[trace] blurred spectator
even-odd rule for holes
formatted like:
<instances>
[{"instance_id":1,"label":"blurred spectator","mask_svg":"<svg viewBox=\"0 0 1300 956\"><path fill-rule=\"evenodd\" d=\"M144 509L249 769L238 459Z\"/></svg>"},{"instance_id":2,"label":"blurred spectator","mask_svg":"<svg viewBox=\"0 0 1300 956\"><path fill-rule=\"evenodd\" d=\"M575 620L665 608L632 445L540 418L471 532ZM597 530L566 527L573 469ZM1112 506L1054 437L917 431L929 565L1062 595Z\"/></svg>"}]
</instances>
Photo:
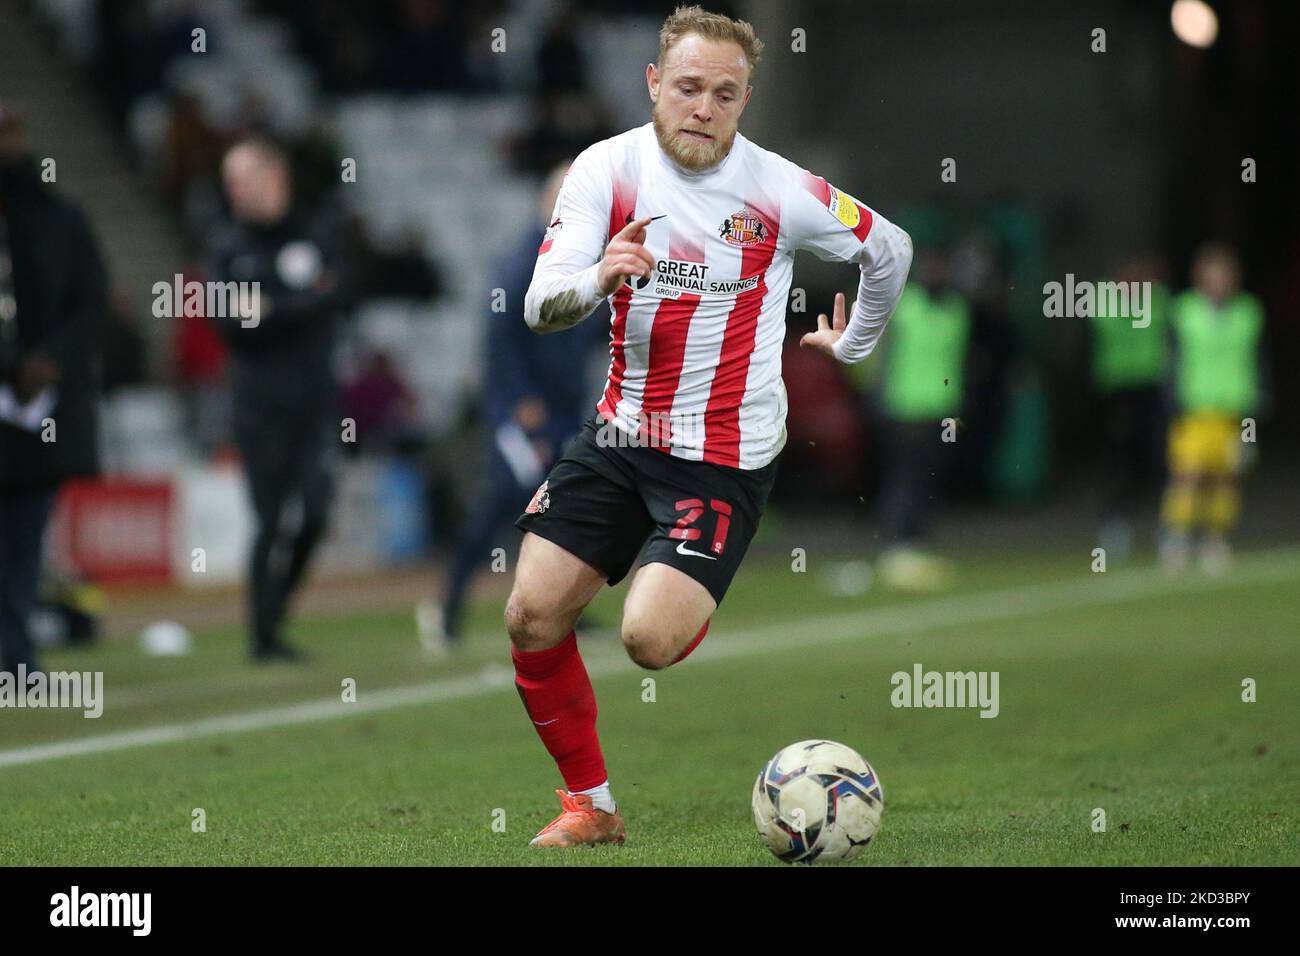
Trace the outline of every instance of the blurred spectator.
<instances>
[{"instance_id":1,"label":"blurred spectator","mask_svg":"<svg viewBox=\"0 0 1300 956\"><path fill-rule=\"evenodd\" d=\"M1133 515L1144 502L1152 500L1163 476L1164 418L1163 388L1167 378L1169 355L1168 291L1163 281L1164 267L1152 258L1135 257L1119 265L1114 280L1123 283L1150 282L1151 298L1145 305L1148 323L1134 327L1134 302L1129 298L1129 309L1111 309L1110 297L1099 296L1092 316L1091 370L1093 386L1100 399L1100 426L1105 456L1103 518L1099 543L1113 560L1122 560L1131 552L1133 541Z\"/></svg>"},{"instance_id":2,"label":"blurred spectator","mask_svg":"<svg viewBox=\"0 0 1300 956\"><path fill-rule=\"evenodd\" d=\"M966 357L970 338L970 310L964 298L952 286L947 250L932 245L918 247L911 275L882 344L883 383L879 401L884 418L886 476L881 501L885 550L881 557L881 575L888 585L911 589L932 589L944 586L949 575L947 563L928 553L930 519L954 460L957 444L957 429L964 402Z\"/></svg>"},{"instance_id":3,"label":"blurred spectator","mask_svg":"<svg viewBox=\"0 0 1300 956\"><path fill-rule=\"evenodd\" d=\"M977 498L998 490L996 458L1009 415L1012 368L1021 351L1011 309L1006 253L993 235L980 229L963 237L954 245L949 263L952 287L968 302L971 323L964 400L963 428L957 446L959 477L956 487Z\"/></svg>"},{"instance_id":4,"label":"blurred spectator","mask_svg":"<svg viewBox=\"0 0 1300 956\"><path fill-rule=\"evenodd\" d=\"M1240 290L1240 267L1235 251L1217 242L1200 247L1193 260L1193 288L1179 295L1171 306L1175 351L1174 367L1177 417L1169 431L1169 464L1171 475L1161 511L1165 533L1160 554L1167 569L1178 571L1187 565L1192 536L1199 534L1201 566L1209 573L1224 573L1231 557L1227 537L1236 522L1240 508L1239 479L1245 446L1243 417L1256 412L1260 403L1259 356L1265 316L1257 298Z\"/></svg>"},{"instance_id":5,"label":"blurred spectator","mask_svg":"<svg viewBox=\"0 0 1300 956\"><path fill-rule=\"evenodd\" d=\"M592 346L608 332L608 308L603 305L583 322L561 334L537 335L528 328L523 317L524 300L543 237L569 164L565 162L551 172L539 198L537 218L497 265L493 287L505 290L505 309L487 313L484 329L484 355L488 357L488 382L483 394L483 410L491 431L490 461L482 494L472 506L448 574L441 607L425 601L416 611L422 641L434 652L444 652L461 637L464 599L476 571L487 563L495 535L521 512L566 442L578 431L585 413L593 410L583 374L576 374Z\"/></svg>"},{"instance_id":6,"label":"blurred spectator","mask_svg":"<svg viewBox=\"0 0 1300 956\"><path fill-rule=\"evenodd\" d=\"M345 387L343 402L345 416L356 423L357 439L355 450L361 454L409 446L414 429L415 395L400 377L387 352L373 351L364 358L360 374Z\"/></svg>"},{"instance_id":7,"label":"blurred spectator","mask_svg":"<svg viewBox=\"0 0 1300 956\"><path fill-rule=\"evenodd\" d=\"M106 304L107 281L100 252L81 211L41 180L37 161L27 153L20 117L0 103L0 670L15 672L20 665L31 671L40 668L28 631L28 618L36 599L44 532L60 484L68 478L94 474L98 469L96 402L99 351Z\"/></svg>"},{"instance_id":8,"label":"blurred spectator","mask_svg":"<svg viewBox=\"0 0 1300 956\"><path fill-rule=\"evenodd\" d=\"M326 528L341 434L333 359L336 319L345 300L347 255L341 244L342 231L329 210L311 209L296 201L288 157L282 148L266 140L248 140L232 146L222 163L223 184L231 205L231 219L214 233L209 244L209 280L258 290L260 313L250 324L240 316L212 316L230 348L235 437L244 462L256 519L256 531L249 562L250 627L255 660L295 660L301 655L283 640L281 629L289 599L301 580ZM300 503L300 521L290 534L284 525L291 500ZM289 552L287 562L272 561L282 540Z\"/></svg>"}]
</instances>

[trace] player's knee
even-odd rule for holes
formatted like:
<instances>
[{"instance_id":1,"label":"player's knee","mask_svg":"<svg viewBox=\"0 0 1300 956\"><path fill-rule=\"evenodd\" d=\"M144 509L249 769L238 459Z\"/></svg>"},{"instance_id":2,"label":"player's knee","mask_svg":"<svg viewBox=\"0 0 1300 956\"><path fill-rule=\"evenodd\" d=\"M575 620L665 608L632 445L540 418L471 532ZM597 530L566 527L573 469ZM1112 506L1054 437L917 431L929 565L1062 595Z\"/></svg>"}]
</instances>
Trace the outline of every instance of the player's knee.
<instances>
[{"instance_id":1,"label":"player's knee","mask_svg":"<svg viewBox=\"0 0 1300 956\"><path fill-rule=\"evenodd\" d=\"M516 592L512 592L508 600L504 613L504 622L512 643L522 650L532 649L536 642L536 624L537 616L527 601Z\"/></svg>"},{"instance_id":2,"label":"player's knee","mask_svg":"<svg viewBox=\"0 0 1300 956\"><path fill-rule=\"evenodd\" d=\"M672 664L675 657L674 643L667 636L650 627L630 626L625 624L622 633L622 640L629 658L640 667L651 670L658 670L666 668Z\"/></svg>"},{"instance_id":3,"label":"player's knee","mask_svg":"<svg viewBox=\"0 0 1300 956\"><path fill-rule=\"evenodd\" d=\"M522 651L542 650L557 643L554 639L554 627L545 611L526 596L516 591L511 593L504 612L504 622L512 643Z\"/></svg>"}]
</instances>

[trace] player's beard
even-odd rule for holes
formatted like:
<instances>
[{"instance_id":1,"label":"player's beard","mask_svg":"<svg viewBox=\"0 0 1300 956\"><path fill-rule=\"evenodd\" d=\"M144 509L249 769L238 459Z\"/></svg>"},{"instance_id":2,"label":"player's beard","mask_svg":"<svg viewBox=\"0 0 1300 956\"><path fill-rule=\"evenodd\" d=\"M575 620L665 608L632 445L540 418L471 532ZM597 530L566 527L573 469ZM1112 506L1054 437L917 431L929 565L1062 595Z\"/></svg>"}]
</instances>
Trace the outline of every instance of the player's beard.
<instances>
[{"instance_id":1,"label":"player's beard","mask_svg":"<svg viewBox=\"0 0 1300 956\"><path fill-rule=\"evenodd\" d=\"M717 137L706 141L696 141L687 137L678 130L670 130L656 103L652 111L653 126L660 146L676 163L686 169L699 172L717 166L724 160L734 141L735 129L731 130L725 141Z\"/></svg>"}]
</instances>

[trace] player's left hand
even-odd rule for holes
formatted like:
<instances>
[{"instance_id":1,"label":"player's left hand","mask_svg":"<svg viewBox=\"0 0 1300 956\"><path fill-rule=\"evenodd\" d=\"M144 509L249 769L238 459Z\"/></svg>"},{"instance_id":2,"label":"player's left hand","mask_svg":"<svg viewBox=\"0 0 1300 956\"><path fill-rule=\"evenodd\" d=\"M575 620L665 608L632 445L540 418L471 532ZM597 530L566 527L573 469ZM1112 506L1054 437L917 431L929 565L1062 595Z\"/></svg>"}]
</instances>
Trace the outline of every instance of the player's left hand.
<instances>
[{"instance_id":1,"label":"player's left hand","mask_svg":"<svg viewBox=\"0 0 1300 956\"><path fill-rule=\"evenodd\" d=\"M828 318L824 313L817 316L818 330L803 335L800 340L800 347L809 347L814 348L834 358L832 347L841 336L846 328L845 297L843 293L837 293L834 300L833 317L828 325Z\"/></svg>"}]
</instances>

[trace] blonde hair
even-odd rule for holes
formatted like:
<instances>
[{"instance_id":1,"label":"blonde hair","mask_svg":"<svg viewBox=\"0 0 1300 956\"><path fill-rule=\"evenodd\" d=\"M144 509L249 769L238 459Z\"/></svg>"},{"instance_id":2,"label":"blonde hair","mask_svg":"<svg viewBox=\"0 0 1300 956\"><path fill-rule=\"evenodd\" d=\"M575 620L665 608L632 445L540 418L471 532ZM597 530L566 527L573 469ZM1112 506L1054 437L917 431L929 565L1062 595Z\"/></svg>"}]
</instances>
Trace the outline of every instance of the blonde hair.
<instances>
[{"instance_id":1,"label":"blonde hair","mask_svg":"<svg viewBox=\"0 0 1300 956\"><path fill-rule=\"evenodd\" d=\"M670 49L685 36L696 35L708 40L734 43L741 48L747 60L751 76L760 59L764 44L757 37L751 24L745 21L732 19L726 16L705 11L700 5L681 5L664 21L659 34L659 49L658 62L662 65Z\"/></svg>"}]
</instances>

